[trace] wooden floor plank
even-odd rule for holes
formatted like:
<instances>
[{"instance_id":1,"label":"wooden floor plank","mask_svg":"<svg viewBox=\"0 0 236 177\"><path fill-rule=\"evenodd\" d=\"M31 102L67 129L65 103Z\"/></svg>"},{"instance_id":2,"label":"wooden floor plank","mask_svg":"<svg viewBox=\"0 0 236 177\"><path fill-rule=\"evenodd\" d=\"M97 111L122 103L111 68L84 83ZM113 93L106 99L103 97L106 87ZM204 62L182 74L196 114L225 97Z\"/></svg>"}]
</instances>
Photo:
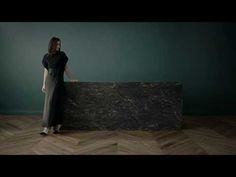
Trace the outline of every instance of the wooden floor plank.
<instances>
[{"instance_id":1,"label":"wooden floor plank","mask_svg":"<svg viewBox=\"0 0 236 177\"><path fill-rule=\"evenodd\" d=\"M183 128L179 130L142 131L139 130L135 131L120 130L110 131L82 131L63 130L61 134L53 134L51 133L45 137L39 135L42 128L41 125L41 116L30 116L0 115L0 154L19 155L23 154L28 155L74 155L80 154L99 155L213 155L217 154L227 155L236 154L236 116L184 116L184 121Z\"/></svg>"}]
</instances>

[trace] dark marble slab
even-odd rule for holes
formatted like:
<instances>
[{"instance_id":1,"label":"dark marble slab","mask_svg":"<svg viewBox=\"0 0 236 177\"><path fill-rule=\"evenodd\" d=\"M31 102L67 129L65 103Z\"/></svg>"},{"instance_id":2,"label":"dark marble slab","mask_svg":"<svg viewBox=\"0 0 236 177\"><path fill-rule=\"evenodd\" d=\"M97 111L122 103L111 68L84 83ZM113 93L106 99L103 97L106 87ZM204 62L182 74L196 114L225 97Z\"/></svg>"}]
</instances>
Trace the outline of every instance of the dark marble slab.
<instances>
[{"instance_id":1,"label":"dark marble slab","mask_svg":"<svg viewBox=\"0 0 236 177\"><path fill-rule=\"evenodd\" d=\"M91 130L113 130L117 129L136 130L149 130L172 129L181 128L182 122L182 104L183 100L182 97L183 93L182 84L177 82L100 82L81 82L75 83L69 82L65 82L64 109L64 129Z\"/></svg>"}]
</instances>

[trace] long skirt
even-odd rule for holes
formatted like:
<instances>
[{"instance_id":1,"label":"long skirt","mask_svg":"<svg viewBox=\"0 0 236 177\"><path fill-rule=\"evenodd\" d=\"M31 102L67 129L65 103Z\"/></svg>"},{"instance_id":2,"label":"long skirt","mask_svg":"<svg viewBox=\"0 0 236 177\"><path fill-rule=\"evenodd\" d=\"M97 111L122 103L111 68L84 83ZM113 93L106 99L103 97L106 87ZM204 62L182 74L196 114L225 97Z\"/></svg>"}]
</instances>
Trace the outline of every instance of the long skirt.
<instances>
[{"instance_id":1,"label":"long skirt","mask_svg":"<svg viewBox=\"0 0 236 177\"><path fill-rule=\"evenodd\" d=\"M48 75L45 82L45 97L44 104L43 117L42 126L45 127L50 127L55 126L59 124L62 124L63 118L63 104L64 86L64 81L62 77L60 77L60 76L56 69L49 69L48 71Z\"/></svg>"}]
</instances>

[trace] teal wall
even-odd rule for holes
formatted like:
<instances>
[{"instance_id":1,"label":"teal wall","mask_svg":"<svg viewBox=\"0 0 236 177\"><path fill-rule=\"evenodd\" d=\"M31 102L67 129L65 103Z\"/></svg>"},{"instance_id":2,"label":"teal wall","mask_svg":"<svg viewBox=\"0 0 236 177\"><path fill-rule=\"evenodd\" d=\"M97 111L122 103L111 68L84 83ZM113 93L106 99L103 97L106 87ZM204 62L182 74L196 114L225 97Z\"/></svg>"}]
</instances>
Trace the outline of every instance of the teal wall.
<instances>
[{"instance_id":1,"label":"teal wall","mask_svg":"<svg viewBox=\"0 0 236 177\"><path fill-rule=\"evenodd\" d=\"M41 90L43 79L43 67L41 63L43 55L47 52L47 48L49 40L52 36L60 37L62 41L62 50L66 52L69 58L68 64L73 74L82 82L97 81L95 82L116 81L148 81L152 82L178 81L183 83L184 89L183 114L218 114L235 115L236 95L236 57L236 50L235 46L236 36L236 26L234 23L180 22L53 22L0 22L0 67L1 65L0 86L1 95L0 104L0 114L41 114L43 109L44 94ZM64 75L65 81L69 81L66 75Z\"/></svg>"}]
</instances>

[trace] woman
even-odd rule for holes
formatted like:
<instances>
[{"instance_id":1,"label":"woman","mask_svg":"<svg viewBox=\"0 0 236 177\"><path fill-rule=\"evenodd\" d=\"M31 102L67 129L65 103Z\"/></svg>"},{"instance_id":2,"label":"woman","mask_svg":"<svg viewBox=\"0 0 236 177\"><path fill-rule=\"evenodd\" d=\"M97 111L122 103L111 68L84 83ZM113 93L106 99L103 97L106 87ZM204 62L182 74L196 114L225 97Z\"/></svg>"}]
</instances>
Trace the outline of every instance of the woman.
<instances>
[{"instance_id":1,"label":"woman","mask_svg":"<svg viewBox=\"0 0 236 177\"><path fill-rule=\"evenodd\" d=\"M42 123L43 131L39 134L43 135L47 135L52 126L53 129L53 133L59 133L61 127L63 115L63 104L64 82L64 71L71 82L78 82L78 80L73 80L67 64L68 58L64 52L60 50L61 48L61 40L56 37L52 37L49 43L48 49L48 53L44 55L42 62L42 63L44 67L44 76L42 90L45 94L44 108L43 113L43 119Z\"/></svg>"}]
</instances>

